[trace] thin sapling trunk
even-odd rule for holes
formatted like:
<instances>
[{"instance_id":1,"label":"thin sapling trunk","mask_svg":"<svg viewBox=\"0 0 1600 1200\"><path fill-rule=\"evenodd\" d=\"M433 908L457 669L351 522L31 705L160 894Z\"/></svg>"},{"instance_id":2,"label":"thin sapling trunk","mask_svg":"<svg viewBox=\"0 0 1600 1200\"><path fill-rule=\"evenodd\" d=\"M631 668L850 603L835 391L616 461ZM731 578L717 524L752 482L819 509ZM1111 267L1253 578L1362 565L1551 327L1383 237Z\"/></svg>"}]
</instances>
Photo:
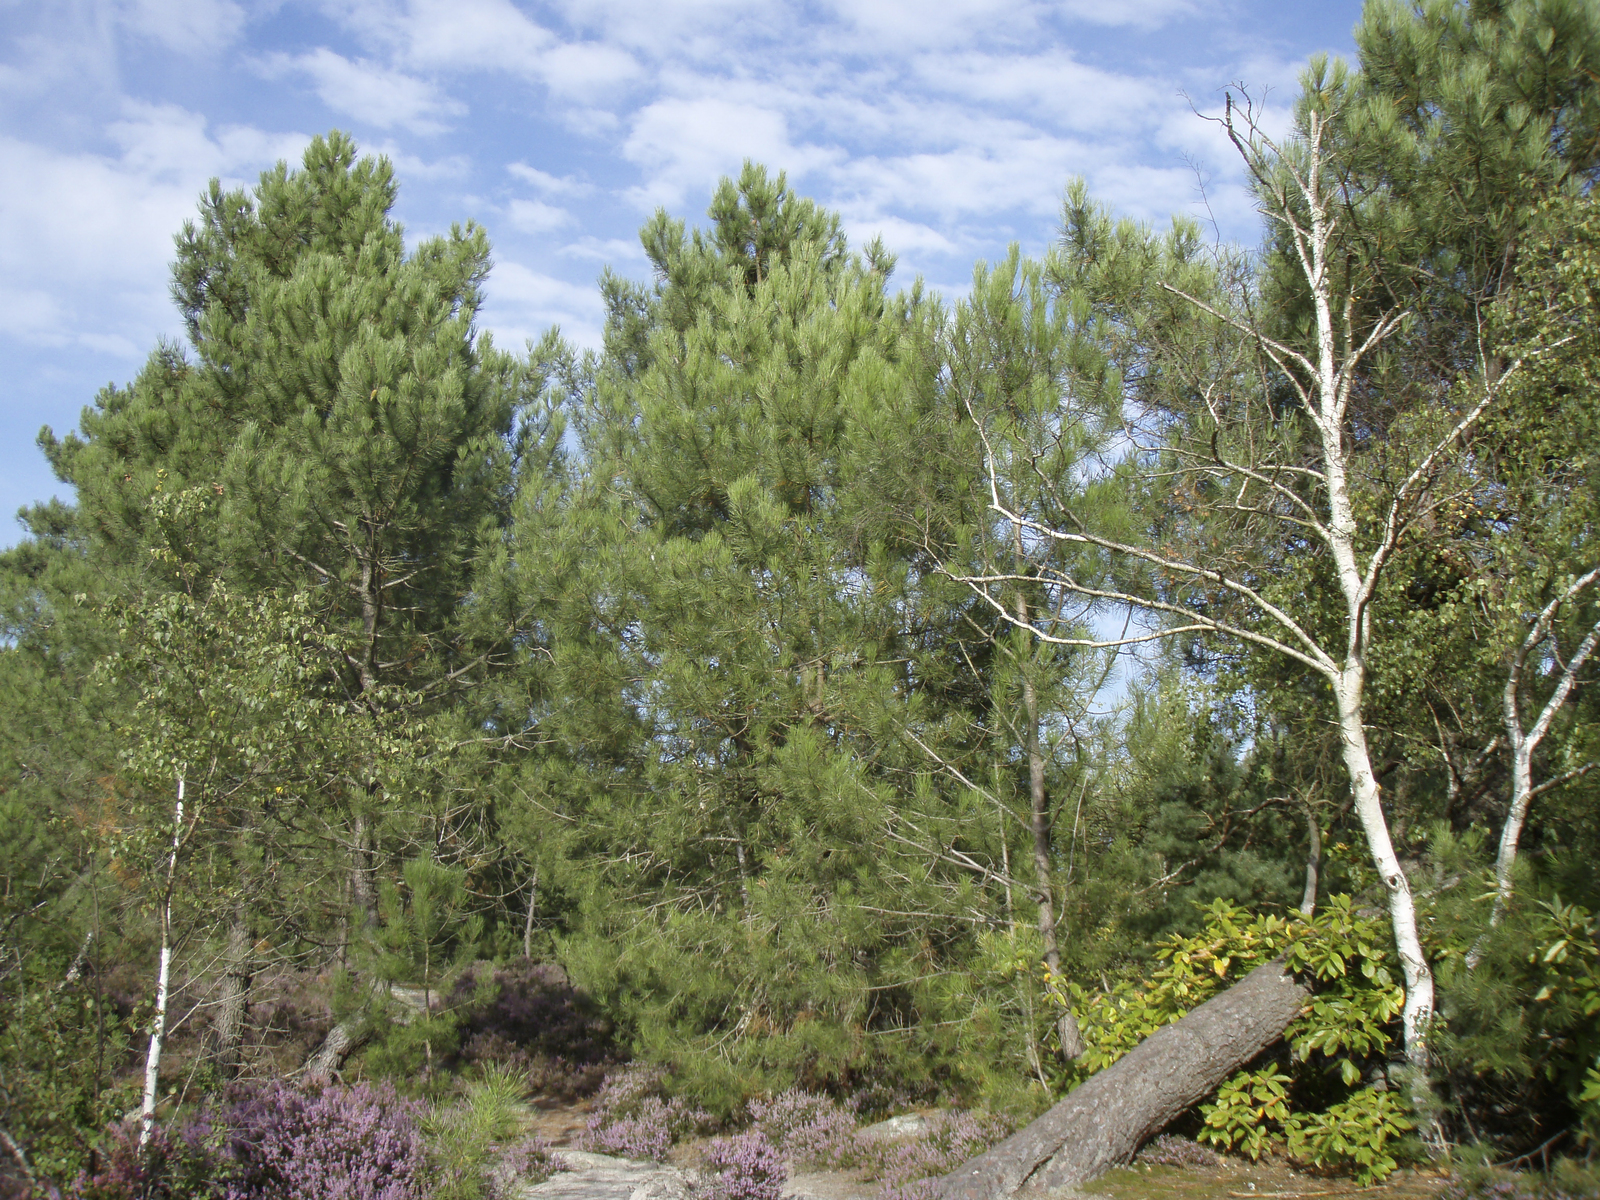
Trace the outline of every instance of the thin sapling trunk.
<instances>
[{"instance_id":1,"label":"thin sapling trunk","mask_svg":"<svg viewBox=\"0 0 1600 1200\"><path fill-rule=\"evenodd\" d=\"M160 942L156 1000L145 1067L139 1143L141 1149L148 1145L153 1129L158 1096L160 1065L163 1052L169 996L170 969L172 954L173 901L184 818L185 781L181 775L177 781L172 840L159 908Z\"/></svg>"},{"instance_id":2,"label":"thin sapling trunk","mask_svg":"<svg viewBox=\"0 0 1600 1200\"><path fill-rule=\"evenodd\" d=\"M1566 704L1578 682L1578 676L1600 642L1600 620L1594 624L1564 663L1554 642L1555 626L1563 607L1600 579L1600 568L1595 568L1574 580L1542 610L1514 654L1502 695L1503 732L1511 751L1511 798L1498 847L1495 869L1495 890L1489 928L1500 925L1513 894L1515 865L1520 838L1532 800L1545 791L1590 772L1597 764L1590 762L1535 787L1533 780L1533 759L1557 714ZM1528 663L1541 646L1549 645L1549 657L1559 671L1555 687L1530 728L1524 728L1521 693ZM1477 939L1465 959L1468 969L1476 969L1488 940L1486 934Z\"/></svg>"}]
</instances>

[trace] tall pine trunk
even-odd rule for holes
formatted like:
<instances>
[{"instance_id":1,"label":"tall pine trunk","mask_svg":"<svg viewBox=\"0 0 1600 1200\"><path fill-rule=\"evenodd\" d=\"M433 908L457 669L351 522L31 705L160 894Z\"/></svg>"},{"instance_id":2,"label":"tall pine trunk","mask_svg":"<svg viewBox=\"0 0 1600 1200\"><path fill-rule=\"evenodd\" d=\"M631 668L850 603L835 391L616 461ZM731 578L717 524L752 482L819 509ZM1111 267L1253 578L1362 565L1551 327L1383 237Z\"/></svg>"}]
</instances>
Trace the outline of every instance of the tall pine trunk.
<instances>
[{"instance_id":1,"label":"tall pine trunk","mask_svg":"<svg viewBox=\"0 0 1600 1200\"><path fill-rule=\"evenodd\" d=\"M229 928L223 959L223 968L216 1014L211 1027L209 1051L211 1061L226 1079L236 1076L242 1063L244 1034L254 973L254 946L244 911L237 909Z\"/></svg>"},{"instance_id":2,"label":"tall pine trunk","mask_svg":"<svg viewBox=\"0 0 1600 1200\"><path fill-rule=\"evenodd\" d=\"M522 944L524 958L532 959L532 938L538 907L539 872L537 865L533 869L529 886L529 896L526 908Z\"/></svg>"},{"instance_id":3,"label":"tall pine trunk","mask_svg":"<svg viewBox=\"0 0 1600 1200\"><path fill-rule=\"evenodd\" d=\"M1039 928L1046 965L1053 979L1059 979L1061 974L1059 946L1055 915L1050 816L1043 748L1039 730L1040 717L1037 692L1030 662L1022 662L1025 734L1029 773L1030 829L1032 840ZM1057 1020L1057 1031L1063 1056L1070 1061L1081 1057L1086 1050L1075 1016L1069 1008ZM1029 608L1025 594L1019 588L1016 601L1018 629L1027 630L1031 627ZM1016 533L1019 568L1023 560L1021 533L1019 528Z\"/></svg>"}]
</instances>

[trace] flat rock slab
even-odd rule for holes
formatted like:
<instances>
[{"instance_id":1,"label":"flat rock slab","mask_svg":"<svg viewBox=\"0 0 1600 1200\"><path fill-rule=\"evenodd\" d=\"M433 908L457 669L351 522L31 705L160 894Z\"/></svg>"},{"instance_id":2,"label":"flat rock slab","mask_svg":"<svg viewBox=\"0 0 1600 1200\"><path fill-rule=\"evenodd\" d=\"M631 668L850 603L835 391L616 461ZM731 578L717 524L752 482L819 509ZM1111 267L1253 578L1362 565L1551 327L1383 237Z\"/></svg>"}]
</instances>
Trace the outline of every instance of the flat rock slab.
<instances>
[{"instance_id":1,"label":"flat rock slab","mask_svg":"<svg viewBox=\"0 0 1600 1200\"><path fill-rule=\"evenodd\" d=\"M692 1173L648 1160L633 1160L582 1151L560 1150L553 1157L560 1170L544 1183L523 1186L519 1194L522 1200L691 1200L694 1179Z\"/></svg>"},{"instance_id":2,"label":"flat rock slab","mask_svg":"<svg viewBox=\"0 0 1600 1200\"><path fill-rule=\"evenodd\" d=\"M882 1187L880 1183L860 1180L857 1172L794 1172L792 1168L782 1192L783 1200L881 1200Z\"/></svg>"},{"instance_id":3,"label":"flat rock slab","mask_svg":"<svg viewBox=\"0 0 1600 1200\"><path fill-rule=\"evenodd\" d=\"M859 1130L857 1136L870 1141L885 1141L926 1135L932 1127L932 1121L928 1115L920 1113L908 1113L892 1117Z\"/></svg>"},{"instance_id":4,"label":"flat rock slab","mask_svg":"<svg viewBox=\"0 0 1600 1200\"><path fill-rule=\"evenodd\" d=\"M634 1160L588 1152L562 1149L552 1156L559 1170L546 1181L536 1184L522 1183L515 1193L519 1200L693 1200L698 1173L648 1160ZM863 1182L846 1173L791 1173L783 1191L784 1200L877 1200L881 1190L879 1184Z\"/></svg>"}]
</instances>

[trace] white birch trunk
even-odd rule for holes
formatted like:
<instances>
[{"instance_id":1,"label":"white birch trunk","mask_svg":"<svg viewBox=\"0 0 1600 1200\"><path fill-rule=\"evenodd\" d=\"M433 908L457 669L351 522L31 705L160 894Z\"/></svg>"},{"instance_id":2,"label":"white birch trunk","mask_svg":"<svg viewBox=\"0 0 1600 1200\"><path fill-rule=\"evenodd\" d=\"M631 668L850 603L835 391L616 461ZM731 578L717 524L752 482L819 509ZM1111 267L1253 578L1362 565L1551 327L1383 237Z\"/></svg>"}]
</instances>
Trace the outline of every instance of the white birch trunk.
<instances>
[{"instance_id":1,"label":"white birch trunk","mask_svg":"<svg viewBox=\"0 0 1600 1200\"><path fill-rule=\"evenodd\" d=\"M1420 935L1416 904L1390 834L1364 728L1364 685L1371 644L1371 608L1378 586L1411 521L1430 503L1427 493L1523 359L1493 377L1486 371L1481 396L1384 496L1367 489L1360 507L1375 499L1378 510L1363 530L1351 485L1355 445L1348 413L1363 361L1402 325L1404 313L1397 307L1363 328L1359 283L1341 278L1348 263L1336 235L1345 208L1337 170L1327 170L1322 114L1308 112L1304 144L1285 154L1260 127L1257 110L1234 108L1231 94L1222 124L1247 164L1269 219L1282 226L1308 289L1315 321L1315 346L1305 351L1270 337L1246 312L1229 313L1166 282L1161 286L1247 336L1280 371L1317 435L1314 460L1302 461L1296 444L1282 463L1269 443L1250 437L1239 460L1217 435L1178 460L1203 477L1238 486L1223 508L1270 521L1321 543L1328 553L1344 609L1341 636L1325 643L1311 621L1295 615L1295 601L1273 601L1248 576L1232 574L1218 557L1202 561L1157 546L1126 542L1091 531L1076 520L1051 524L1011 510L1001 499L999 460L980 419L967 404L984 445L991 510L1014 525L1064 545L1087 545L1154 569L1172 579L1213 587L1251 610L1252 619L1238 621L1144 592L1088 584L1060 571L1050 582L1097 603L1128 603L1172 621L1161 637L1209 632L1275 651L1325 677L1334 695L1343 760L1372 863L1382 881L1405 988L1403 1028L1414 1103L1428 1143L1441 1145L1430 1101L1428 1032L1435 1001L1434 978ZM994 595L997 586L1020 578L1013 572L950 576L967 583L1001 618L1057 645L1110 648L1125 642L1053 634ZM1528 800L1542 791L1525 778L1501 842L1507 872ZM1203 398L1218 426L1228 421L1232 383L1221 383L1216 396L1203 388ZM1314 906L1314 885L1309 871L1305 908Z\"/></svg>"},{"instance_id":2,"label":"white birch trunk","mask_svg":"<svg viewBox=\"0 0 1600 1200\"><path fill-rule=\"evenodd\" d=\"M1520 728L1513 744L1513 758L1511 776L1511 801L1498 846L1496 865L1496 889L1490 921L1490 928L1497 927L1503 917L1513 892L1513 871L1522 830L1532 798L1532 756L1537 743L1521 735ZM1475 967L1481 953L1481 944L1475 944L1467 959L1469 968Z\"/></svg>"},{"instance_id":3,"label":"white birch trunk","mask_svg":"<svg viewBox=\"0 0 1600 1200\"><path fill-rule=\"evenodd\" d=\"M1370 757L1362 717L1371 597L1384 560L1377 551L1364 573L1355 550L1358 526L1349 490L1347 452L1344 429L1349 381L1342 362L1335 332L1328 257L1332 229L1327 198L1322 194L1320 147L1316 142L1305 189L1311 225L1306 252L1306 276L1312 293L1317 330L1317 427L1321 443L1329 507L1326 543L1331 551L1346 606L1346 644L1342 669L1331 680L1335 694L1343 756L1370 857L1386 889L1394 938L1404 977L1406 996L1402 1017L1407 1059L1420 1075L1429 1063L1426 1036L1434 1005L1434 981L1419 935L1416 911L1409 884L1392 843Z\"/></svg>"},{"instance_id":4,"label":"white birch trunk","mask_svg":"<svg viewBox=\"0 0 1600 1200\"><path fill-rule=\"evenodd\" d=\"M184 779L179 776L174 814L173 835L160 911L161 941L160 945L156 1000L145 1067L139 1143L141 1149L147 1145L152 1134L158 1097L160 1068L166 1030L172 950L172 904L184 814Z\"/></svg>"},{"instance_id":5,"label":"white birch trunk","mask_svg":"<svg viewBox=\"0 0 1600 1200\"><path fill-rule=\"evenodd\" d=\"M1502 697L1503 731L1511 750L1511 798L1498 847L1495 871L1496 886L1489 928L1496 928L1503 918L1513 894L1515 863L1522 831L1532 799L1540 792L1587 771L1592 764L1536 788L1533 782L1533 757L1578 682L1578 674L1600 643L1600 622L1592 627L1564 665L1552 693L1530 729L1524 730L1521 707L1521 686L1528 660L1547 639L1553 639L1555 624L1564 605L1600 579L1600 567L1576 579L1543 609L1512 659ZM1465 959L1468 970L1475 969L1482 956L1488 935L1477 938Z\"/></svg>"},{"instance_id":6,"label":"white birch trunk","mask_svg":"<svg viewBox=\"0 0 1600 1200\"><path fill-rule=\"evenodd\" d=\"M1339 686L1339 716L1342 754L1352 782L1355 805L1374 865L1387 891L1388 908L1407 995L1402 1015L1407 1061L1421 1072L1428 1066L1427 1029L1434 1007L1434 979L1421 943L1414 900L1406 877L1391 840L1360 717L1360 680ZM1354 698L1345 688L1354 686Z\"/></svg>"}]
</instances>

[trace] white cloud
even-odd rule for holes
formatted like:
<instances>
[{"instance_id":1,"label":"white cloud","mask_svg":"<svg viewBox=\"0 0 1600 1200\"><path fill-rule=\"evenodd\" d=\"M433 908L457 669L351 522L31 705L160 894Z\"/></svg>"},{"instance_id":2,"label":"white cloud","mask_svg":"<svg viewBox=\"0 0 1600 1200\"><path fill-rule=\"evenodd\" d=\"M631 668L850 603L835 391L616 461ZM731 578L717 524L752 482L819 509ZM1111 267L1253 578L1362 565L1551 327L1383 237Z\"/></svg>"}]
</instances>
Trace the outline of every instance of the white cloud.
<instances>
[{"instance_id":1,"label":"white cloud","mask_svg":"<svg viewBox=\"0 0 1600 1200\"><path fill-rule=\"evenodd\" d=\"M0 330L31 344L70 345L142 356L158 334L177 325L166 289L173 234L194 211L197 197L213 175L237 185L241 171L251 178L278 157L297 158L307 139L299 134L277 135L246 127L207 133L203 117L175 106L131 105L107 131L121 154L65 153L15 137L0 136L0 315Z\"/></svg>"},{"instance_id":2,"label":"white cloud","mask_svg":"<svg viewBox=\"0 0 1600 1200\"><path fill-rule=\"evenodd\" d=\"M604 99L619 87L639 79L643 72L639 63L629 54L620 48L599 43L582 42L559 45L530 64L534 73L559 97L591 100Z\"/></svg>"},{"instance_id":3,"label":"white cloud","mask_svg":"<svg viewBox=\"0 0 1600 1200\"><path fill-rule=\"evenodd\" d=\"M647 259L639 238L600 238L585 236L560 248L559 253L565 257L610 263L618 261L643 263Z\"/></svg>"},{"instance_id":4,"label":"white cloud","mask_svg":"<svg viewBox=\"0 0 1600 1200\"><path fill-rule=\"evenodd\" d=\"M501 69L517 73L525 72L541 53L555 44L555 37L508 0L412 0L394 22L394 32L402 42L401 53L409 63L461 70Z\"/></svg>"},{"instance_id":5,"label":"white cloud","mask_svg":"<svg viewBox=\"0 0 1600 1200\"><path fill-rule=\"evenodd\" d=\"M61 334L65 315L59 291L38 287L10 287L0 284L0 328L19 340L59 345L65 340ZM8 240L0 242L0 262L11 263L15 258ZM5 193L0 191L0 213L8 217L14 209ZM10 160L10 147L0 142L0 161Z\"/></svg>"},{"instance_id":6,"label":"white cloud","mask_svg":"<svg viewBox=\"0 0 1600 1200\"><path fill-rule=\"evenodd\" d=\"M622 122L616 114L602 108L575 106L566 109L556 114L560 124L578 136L588 139L599 139L612 134L621 127Z\"/></svg>"},{"instance_id":7,"label":"white cloud","mask_svg":"<svg viewBox=\"0 0 1600 1200\"><path fill-rule=\"evenodd\" d=\"M900 47L956 43L964 40L976 30L1003 30L1013 38L1035 27L1042 6L1036 3L1017 3L1013 0L942 0L937 4L923 0L833 0L828 6L838 18L853 26L856 35L886 41Z\"/></svg>"},{"instance_id":8,"label":"white cloud","mask_svg":"<svg viewBox=\"0 0 1600 1200\"><path fill-rule=\"evenodd\" d=\"M1077 165L1094 156L1094 150L1080 143L1017 131L976 146L968 144L944 153L922 152L889 157L857 156L837 172L842 184L855 194L857 203L875 212L934 212L949 220L962 216L989 215L1015 210L1043 214L1053 213L1062 187Z\"/></svg>"},{"instance_id":9,"label":"white cloud","mask_svg":"<svg viewBox=\"0 0 1600 1200\"><path fill-rule=\"evenodd\" d=\"M591 185L573 176L557 176L521 162L508 164L506 169L511 175L532 185L544 195L586 196L593 190Z\"/></svg>"},{"instance_id":10,"label":"white cloud","mask_svg":"<svg viewBox=\"0 0 1600 1200\"><path fill-rule=\"evenodd\" d=\"M718 177L736 173L746 157L789 173L791 182L811 170L842 161L847 156L839 149L793 143L789 135L789 119L783 112L721 98L706 97L693 99L664 99L642 108L634 117L632 129L622 148L624 157L645 169L648 182L631 192L631 198L642 207L680 204L690 189L709 189Z\"/></svg>"},{"instance_id":11,"label":"white cloud","mask_svg":"<svg viewBox=\"0 0 1600 1200\"><path fill-rule=\"evenodd\" d=\"M728 46L782 36L793 46L795 25L807 21L807 16L781 0L561 0L562 15L573 27L599 34L605 41L641 52L650 59L711 62L725 69Z\"/></svg>"},{"instance_id":12,"label":"white cloud","mask_svg":"<svg viewBox=\"0 0 1600 1200\"><path fill-rule=\"evenodd\" d=\"M1130 27L1146 30L1158 29L1173 19L1202 11L1198 0L1052 0L1048 3L1007 0L940 0L939 4L918 0L831 0L829 7L860 34L893 41L898 46L956 45L976 40L1020 46L1037 39L1052 21L1061 19L1105 27Z\"/></svg>"},{"instance_id":13,"label":"white cloud","mask_svg":"<svg viewBox=\"0 0 1600 1200\"><path fill-rule=\"evenodd\" d=\"M323 46L298 56L273 55L262 63L262 71L270 78L297 73L309 77L320 99L334 111L385 130L398 125L418 133L437 133L449 127L438 118L464 114L467 106L444 95L432 83L364 59L351 60Z\"/></svg>"},{"instance_id":14,"label":"white cloud","mask_svg":"<svg viewBox=\"0 0 1600 1200\"><path fill-rule=\"evenodd\" d=\"M974 51L919 56L913 68L924 83L939 92L1015 112L1021 110L1037 114L1038 124L1090 135L1128 134L1166 110L1182 105L1175 85L1135 75L1116 73L1080 63L1062 49L1024 56Z\"/></svg>"},{"instance_id":15,"label":"white cloud","mask_svg":"<svg viewBox=\"0 0 1600 1200\"><path fill-rule=\"evenodd\" d=\"M388 158L395 168L402 185L416 181L434 182L465 179L471 174L471 160L464 154L446 155L436 159L426 159L410 152L391 137L380 142L363 144L361 152L378 154Z\"/></svg>"},{"instance_id":16,"label":"white cloud","mask_svg":"<svg viewBox=\"0 0 1600 1200\"><path fill-rule=\"evenodd\" d=\"M847 210L845 223L850 245L858 251L875 237L881 237L885 248L896 254L919 251L950 255L959 249L949 237L928 225L894 216L877 216L858 220L852 219Z\"/></svg>"},{"instance_id":17,"label":"white cloud","mask_svg":"<svg viewBox=\"0 0 1600 1200\"><path fill-rule=\"evenodd\" d=\"M482 319L484 325L493 331L497 343L508 346L519 345L525 340L539 338L550 326L559 325L570 339L583 346L598 346L604 318L603 302L593 285L577 285L534 270L518 262L500 262L485 284L485 303Z\"/></svg>"},{"instance_id":18,"label":"white cloud","mask_svg":"<svg viewBox=\"0 0 1600 1200\"><path fill-rule=\"evenodd\" d=\"M506 207L506 214L509 221L515 228L527 233L540 233L552 231L573 223L575 219L569 211L538 201L514 198Z\"/></svg>"},{"instance_id":19,"label":"white cloud","mask_svg":"<svg viewBox=\"0 0 1600 1200\"><path fill-rule=\"evenodd\" d=\"M120 22L131 32L158 42L179 53L195 55L214 51L233 43L245 24L245 11L233 0L130 0L121 7Z\"/></svg>"},{"instance_id":20,"label":"white cloud","mask_svg":"<svg viewBox=\"0 0 1600 1200\"><path fill-rule=\"evenodd\" d=\"M123 150L117 168L131 177L148 182L198 180L201 184L212 175L226 176L243 166L258 164L264 168L280 158L298 159L309 139L300 134L275 134L247 126L226 126L209 134L204 116L175 105L158 105L126 100L122 106L123 117L106 125L106 135Z\"/></svg>"},{"instance_id":21,"label":"white cloud","mask_svg":"<svg viewBox=\"0 0 1600 1200\"><path fill-rule=\"evenodd\" d=\"M614 43L560 39L508 0L412 0L399 6L357 5L344 11L345 23L390 52L396 62L409 68L465 74L496 71L542 82L563 99L590 100L612 98L617 87L639 76L640 66L626 49Z\"/></svg>"},{"instance_id":22,"label":"white cloud","mask_svg":"<svg viewBox=\"0 0 1600 1200\"><path fill-rule=\"evenodd\" d=\"M1080 21L1103 26L1129 26L1147 30L1159 27L1176 17L1196 15L1204 11L1196 0L1067 0L1059 4L1062 12ZM1217 0L1207 0L1214 5Z\"/></svg>"}]
</instances>

